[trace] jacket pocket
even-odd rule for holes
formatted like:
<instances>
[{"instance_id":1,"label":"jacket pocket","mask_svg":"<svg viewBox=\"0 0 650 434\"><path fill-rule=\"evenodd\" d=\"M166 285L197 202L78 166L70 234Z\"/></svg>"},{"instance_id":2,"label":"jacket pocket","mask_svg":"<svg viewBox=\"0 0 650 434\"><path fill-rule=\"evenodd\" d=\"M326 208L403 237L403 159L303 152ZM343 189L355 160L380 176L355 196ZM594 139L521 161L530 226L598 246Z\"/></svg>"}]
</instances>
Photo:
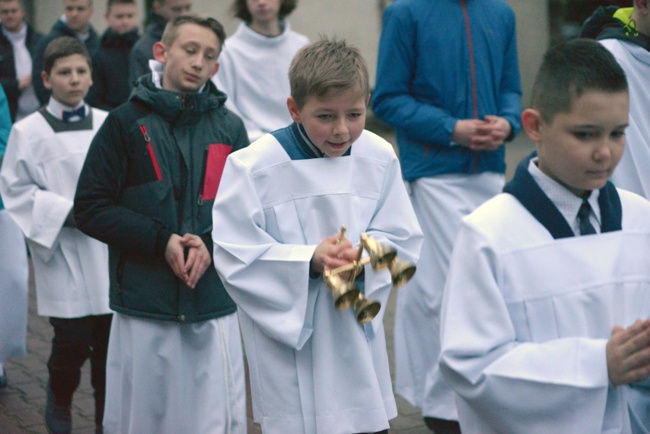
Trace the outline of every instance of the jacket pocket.
<instances>
[{"instance_id":1,"label":"jacket pocket","mask_svg":"<svg viewBox=\"0 0 650 434\"><path fill-rule=\"evenodd\" d=\"M200 197L202 201L207 201L214 200L216 196L226 161L228 156L232 150L232 146L224 144L209 144L205 152L204 173Z\"/></svg>"}]
</instances>

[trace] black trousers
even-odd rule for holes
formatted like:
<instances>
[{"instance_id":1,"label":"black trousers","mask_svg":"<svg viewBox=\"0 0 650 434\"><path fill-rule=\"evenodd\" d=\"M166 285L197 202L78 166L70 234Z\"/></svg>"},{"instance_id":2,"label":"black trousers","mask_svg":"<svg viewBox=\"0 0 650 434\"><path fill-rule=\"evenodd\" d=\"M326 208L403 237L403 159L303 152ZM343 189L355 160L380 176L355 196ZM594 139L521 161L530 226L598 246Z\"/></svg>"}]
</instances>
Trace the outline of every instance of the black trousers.
<instances>
[{"instance_id":1,"label":"black trousers","mask_svg":"<svg viewBox=\"0 0 650 434\"><path fill-rule=\"evenodd\" d=\"M434 432L434 434L461 434L460 426L457 421L428 417L424 417L424 421L428 428Z\"/></svg>"},{"instance_id":2,"label":"black trousers","mask_svg":"<svg viewBox=\"0 0 650 434\"><path fill-rule=\"evenodd\" d=\"M91 362L91 384L94 390L95 404L95 420L97 425L101 425L103 418L105 397L106 363L107 350L112 314L92 316L71 319L50 317L50 323L54 329L51 354L48 362L49 378L49 384L57 406L69 407L72 402L73 395L79 385L81 376L81 367L88 358Z\"/></svg>"}]
</instances>

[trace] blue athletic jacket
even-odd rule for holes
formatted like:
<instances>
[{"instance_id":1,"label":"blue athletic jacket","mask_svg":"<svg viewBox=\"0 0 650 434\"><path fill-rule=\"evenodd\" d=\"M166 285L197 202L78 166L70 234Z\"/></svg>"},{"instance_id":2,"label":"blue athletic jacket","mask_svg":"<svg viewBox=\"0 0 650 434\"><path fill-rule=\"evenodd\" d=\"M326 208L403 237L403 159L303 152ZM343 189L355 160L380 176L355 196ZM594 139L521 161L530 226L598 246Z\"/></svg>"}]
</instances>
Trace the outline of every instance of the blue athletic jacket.
<instances>
[{"instance_id":1,"label":"blue athletic jacket","mask_svg":"<svg viewBox=\"0 0 650 434\"><path fill-rule=\"evenodd\" d=\"M514 12L504 0L396 0L385 11L379 49L376 85L373 95L372 106L374 114L396 130L403 176L410 181L419 178L451 173L505 172L504 146L494 151L472 152L468 148L452 144L451 137L455 124L459 119L482 118L486 115L495 115L507 118L512 128L511 139L520 130L521 90L517 56Z\"/></svg>"}]
</instances>

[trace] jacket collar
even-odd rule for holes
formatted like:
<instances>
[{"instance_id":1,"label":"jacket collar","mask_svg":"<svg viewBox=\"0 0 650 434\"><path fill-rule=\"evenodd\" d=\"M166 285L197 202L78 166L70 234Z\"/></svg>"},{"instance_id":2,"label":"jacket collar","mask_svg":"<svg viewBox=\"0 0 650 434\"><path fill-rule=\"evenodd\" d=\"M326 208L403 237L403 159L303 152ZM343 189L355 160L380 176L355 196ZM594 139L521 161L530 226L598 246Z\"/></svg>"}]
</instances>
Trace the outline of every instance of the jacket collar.
<instances>
[{"instance_id":1,"label":"jacket collar","mask_svg":"<svg viewBox=\"0 0 650 434\"><path fill-rule=\"evenodd\" d=\"M225 94L218 90L211 80L208 80L202 92L184 94L186 95L157 88L153 83L151 73L139 78L136 83L130 97L130 100L142 103L168 122L175 123L183 119L193 119L198 120L201 114L212 110L219 107L224 107L226 98Z\"/></svg>"},{"instance_id":2,"label":"jacket collar","mask_svg":"<svg viewBox=\"0 0 650 434\"><path fill-rule=\"evenodd\" d=\"M619 8L615 6L611 6L603 7L601 6L585 21L580 33L580 37L593 38L598 40L609 39L616 39L625 41L639 46L650 51L650 37L640 33L636 30L635 24L631 17L632 8Z\"/></svg>"}]
</instances>

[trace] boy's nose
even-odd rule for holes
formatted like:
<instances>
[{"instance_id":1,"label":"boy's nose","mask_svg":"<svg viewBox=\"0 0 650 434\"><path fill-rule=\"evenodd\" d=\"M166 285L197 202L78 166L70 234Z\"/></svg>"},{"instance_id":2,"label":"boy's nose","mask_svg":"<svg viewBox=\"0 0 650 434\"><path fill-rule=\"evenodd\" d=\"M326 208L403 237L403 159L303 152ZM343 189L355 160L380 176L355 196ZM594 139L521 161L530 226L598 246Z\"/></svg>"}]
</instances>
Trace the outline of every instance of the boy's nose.
<instances>
[{"instance_id":1,"label":"boy's nose","mask_svg":"<svg viewBox=\"0 0 650 434\"><path fill-rule=\"evenodd\" d=\"M612 152L612 144L607 141L603 141L599 143L593 154L593 158L598 161L606 160L611 158Z\"/></svg>"},{"instance_id":2,"label":"boy's nose","mask_svg":"<svg viewBox=\"0 0 650 434\"><path fill-rule=\"evenodd\" d=\"M348 129L347 124L343 118L339 118L341 119L336 120L334 124L334 134L337 135L343 135L347 134Z\"/></svg>"}]
</instances>

